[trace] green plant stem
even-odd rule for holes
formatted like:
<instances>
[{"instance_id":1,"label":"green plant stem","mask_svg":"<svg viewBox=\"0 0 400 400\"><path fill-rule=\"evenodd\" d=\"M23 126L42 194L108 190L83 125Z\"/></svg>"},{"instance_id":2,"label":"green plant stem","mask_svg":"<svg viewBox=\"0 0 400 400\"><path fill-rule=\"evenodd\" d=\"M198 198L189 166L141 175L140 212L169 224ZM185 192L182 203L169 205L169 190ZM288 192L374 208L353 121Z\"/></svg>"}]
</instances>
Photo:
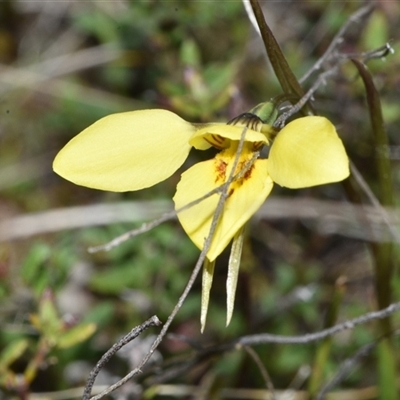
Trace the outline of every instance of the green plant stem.
<instances>
[{"instance_id":1,"label":"green plant stem","mask_svg":"<svg viewBox=\"0 0 400 400\"><path fill-rule=\"evenodd\" d=\"M302 96L303 98L304 92L300 84L291 69L282 51L271 30L266 22L261 8L257 0L250 0L251 6L255 16L267 54L275 74L285 94L289 96L294 94L298 101Z\"/></svg>"},{"instance_id":2,"label":"green plant stem","mask_svg":"<svg viewBox=\"0 0 400 400\"><path fill-rule=\"evenodd\" d=\"M332 341L332 337L327 337L318 345L310 378L308 388L311 399L314 399L318 393L323 383L325 368L331 349ZM337 320L339 310L345 290L344 279L340 276L335 283L332 299L328 312L325 319L324 328L326 329L334 326Z\"/></svg>"},{"instance_id":3,"label":"green plant stem","mask_svg":"<svg viewBox=\"0 0 400 400\"><path fill-rule=\"evenodd\" d=\"M356 67L361 77L365 87L370 118L372 127L374 143L376 150L376 165L378 174L379 192L379 199L382 205L391 207L394 203L393 198L391 168L390 161L388 155L389 144L387 135L385 130L379 93L376 89L371 75L366 66L360 61L356 59L351 60ZM380 393L380 398L386 400L394 400L398 398L396 386L396 366L395 351L390 335L393 329L390 317L388 317L379 321L379 327L380 335L388 336L378 345L378 366ZM392 291L391 284L394 268L393 247L392 243L376 243L371 246L374 259L375 279L375 283L378 307L382 309L390 305L392 301Z\"/></svg>"}]
</instances>

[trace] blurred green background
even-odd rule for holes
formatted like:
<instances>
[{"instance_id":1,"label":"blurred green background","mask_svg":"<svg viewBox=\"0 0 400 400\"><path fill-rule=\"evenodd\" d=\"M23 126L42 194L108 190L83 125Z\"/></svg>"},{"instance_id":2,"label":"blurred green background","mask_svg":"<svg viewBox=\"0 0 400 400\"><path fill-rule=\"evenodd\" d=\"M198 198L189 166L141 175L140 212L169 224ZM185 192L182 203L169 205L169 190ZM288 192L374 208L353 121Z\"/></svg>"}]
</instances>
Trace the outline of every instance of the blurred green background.
<instances>
[{"instance_id":1,"label":"blurred green background","mask_svg":"<svg viewBox=\"0 0 400 400\"><path fill-rule=\"evenodd\" d=\"M155 187L135 193L106 193L73 185L52 173L51 161L66 142L97 119L110 113L147 108L166 108L193 122L226 121L282 92L267 59L263 43L251 25L241 1L33 1L0 1L0 399L79 399L88 374L105 351L123 335L155 313L164 323L182 292L199 254L176 221L169 222L108 252L89 254L86 248L104 243L169 209L180 172ZM225 329L225 287L228 253L218 259L205 334L200 335L200 279L170 328L170 334L141 375L114 394L116 399L167 398L207 399L232 398L255 399L267 398L263 372L244 348L196 358L204 347L226 343L240 336L265 332L283 335L302 335L376 309L376 248L393 239L381 215L370 209L349 208L349 200L368 204L366 197L347 182L294 191L277 187L248 229L232 325ZM367 64L380 94L388 139L394 206L400 202L400 97L399 4L394 1L377 1L377 7L368 19L351 27L339 49L350 54L369 51L390 42L396 53ZM312 398L312 381L319 388L343 368L343 361L379 337L376 322L337 335L322 345L261 345L254 348L276 390L293 390L294 399ZM297 78L301 77L325 51L334 35L363 2L303 1L261 2L265 16ZM344 63L339 74L320 88L315 97L314 108L334 122L351 158L376 196L381 196L376 164L377 150L369 118L364 87L352 63ZM370 399L379 398L377 356L373 351L361 360L338 385L328 399ZM122 377L140 361L158 328L151 328L108 364L95 384L104 388ZM400 282L396 263L400 254L397 247L390 250L392 300L400 300ZM182 170L199 160L209 158L212 152L192 153ZM390 210L390 221L398 231L400 213ZM393 338L394 361L398 363L399 339ZM121 204L132 201L132 216ZM315 75L303 85L307 89L312 85ZM88 206L81 214L74 206ZM395 314L392 323L396 329L399 318ZM89 206L102 203L102 210ZM62 207L59 214L48 213Z\"/></svg>"}]
</instances>

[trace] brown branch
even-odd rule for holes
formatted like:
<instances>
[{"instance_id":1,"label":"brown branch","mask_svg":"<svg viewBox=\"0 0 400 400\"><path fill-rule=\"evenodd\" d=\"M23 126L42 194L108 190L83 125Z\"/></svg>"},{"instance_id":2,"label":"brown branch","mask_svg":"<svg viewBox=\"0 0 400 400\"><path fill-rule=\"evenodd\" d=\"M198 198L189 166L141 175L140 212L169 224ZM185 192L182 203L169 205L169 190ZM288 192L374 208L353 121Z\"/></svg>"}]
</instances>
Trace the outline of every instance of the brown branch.
<instances>
[{"instance_id":1,"label":"brown branch","mask_svg":"<svg viewBox=\"0 0 400 400\"><path fill-rule=\"evenodd\" d=\"M98 374L108 361L124 346L133 340L141 334L145 330L152 326L157 326L162 325L157 316L153 316L142 324L138 326L133 329L125 336L112 346L102 357L91 372L88 379L83 393L82 400L89 400L90 398L92 389L96 378Z\"/></svg>"}]
</instances>

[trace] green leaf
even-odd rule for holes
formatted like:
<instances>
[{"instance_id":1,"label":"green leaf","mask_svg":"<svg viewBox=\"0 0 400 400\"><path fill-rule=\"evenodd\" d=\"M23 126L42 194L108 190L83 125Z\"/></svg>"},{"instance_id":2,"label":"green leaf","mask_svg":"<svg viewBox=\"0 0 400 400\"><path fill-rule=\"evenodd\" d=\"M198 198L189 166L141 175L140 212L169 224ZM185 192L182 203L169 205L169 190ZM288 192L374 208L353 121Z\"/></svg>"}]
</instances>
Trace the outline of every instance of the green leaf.
<instances>
[{"instance_id":1,"label":"green leaf","mask_svg":"<svg viewBox=\"0 0 400 400\"><path fill-rule=\"evenodd\" d=\"M13 363L22 356L22 355L28 347L29 341L26 339L20 339L12 342L5 347L0 354L0 371L4 371L7 367Z\"/></svg>"},{"instance_id":2,"label":"green leaf","mask_svg":"<svg viewBox=\"0 0 400 400\"><path fill-rule=\"evenodd\" d=\"M66 332L59 336L57 343L57 347L62 348L68 348L80 343L86 340L93 335L97 328L96 324L92 323L83 323L85 324L80 324L70 329Z\"/></svg>"},{"instance_id":3,"label":"green leaf","mask_svg":"<svg viewBox=\"0 0 400 400\"><path fill-rule=\"evenodd\" d=\"M36 285L38 277L41 275L41 268L43 267L43 263L49 259L51 255L51 250L50 246L42 243L38 243L32 247L25 259L21 269L21 275L26 283Z\"/></svg>"},{"instance_id":4,"label":"green leaf","mask_svg":"<svg viewBox=\"0 0 400 400\"><path fill-rule=\"evenodd\" d=\"M60 318L56 307L54 301L53 295L50 291L46 291L40 300L38 313L31 316L31 321L34 326L44 335L51 345L54 345L57 341L59 333L63 330L63 322Z\"/></svg>"},{"instance_id":5,"label":"green leaf","mask_svg":"<svg viewBox=\"0 0 400 400\"><path fill-rule=\"evenodd\" d=\"M192 40L185 40L182 45L181 50L180 57L183 65L190 66L195 68L199 68L201 65L200 51L196 43Z\"/></svg>"}]
</instances>

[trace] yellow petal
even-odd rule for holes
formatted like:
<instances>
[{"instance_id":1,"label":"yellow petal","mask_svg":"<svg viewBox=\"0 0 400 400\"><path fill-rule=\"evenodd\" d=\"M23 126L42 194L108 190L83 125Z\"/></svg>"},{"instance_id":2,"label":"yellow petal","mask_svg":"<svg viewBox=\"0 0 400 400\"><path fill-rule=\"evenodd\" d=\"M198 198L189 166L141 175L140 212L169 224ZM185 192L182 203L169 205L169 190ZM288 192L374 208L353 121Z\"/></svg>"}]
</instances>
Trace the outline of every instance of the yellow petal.
<instances>
[{"instance_id":1,"label":"yellow petal","mask_svg":"<svg viewBox=\"0 0 400 400\"><path fill-rule=\"evenodd\" d=\"M201 308L201 315L200 319L201 323L201 333L203 333L205 326L209 303L210 291L212 284L215 265L215 260L211 262L206 258L204 262L202 280L202 285Z\"/></svg>"},{"instance_id":2,"label":"yellow petal","mask_svg":"<svg viewBox=\"0 0 400 400\"><path fill-rule=\"evenodd\" d=\"M59 152L54 161L53 167L55 172L76 184L98 189L119 192L137 190L151 186L168 178L181 166L187 157L191 147L188 142L195 129L192 125L171 112L164 110L141 110L110 115L99 120L75 137Z\"/></svg>"},{"instance_id":3,"label":"yellow petal","mask_svg":"<svg viewBox=\"0 0 400 400\"><path fill-rule=\"evenodd\" d=\"M190 139L189 143L198 150L204 150L210 148L212 144L216 147L221 149L229 147L231 141L240 141L244 127L238 125L216 124L208 125L196 131ZM268 144L268 140L264 134L247 128L245 139L246 142L258 142Z\"/></svg>"},{"instance_id":4,"label":"yellow petal","mask_svg":"<svg viewBox=\"0 0 400 400\"><path fill-rule=\"evenodd\" d=\"M228 269L228 273L226 285L227 293L227 313L226 326L228 326L231 320L233 314L234 308L234 303L236 290L237 286L240 263L243 245L244 237L244 231L242 227L235 235L233 241L230 255L229 260Z\"/></svg>"},{"instance_id":5,"label":"yellow petal","mask_svg":"<svg viewBox=\"0 0 400 400\"><path fill-rule=\"evenodd\" d=\"M260 207L272 189L273 184L267 173L267 160L257 160L241 181L232 183L230 189L230 195L226 200L222 214L212 240L211 246L207 254L208 260L213 261L221 253L238 231ZM177 191L174 197L175 206L176 210L201 197L221 185L228 179L230 167L226 164L226 160L220 152L214 159L197 164L182 174L182 178L177 187ZM185 231L198 248L202 249L206 238L209 234L212 220L220 195L214 194L192 207L178 213L178 218ZM245 163L250 157L251 153L241 157L240 164Z\"/></svg>"},{"instance_id":6,"label":"yellow petal","mask_svg":"<svg viewBox=\"0 0 400 400\"><path fill-rule=\"evenodd\" d=\"M340 181L349 176L349 161L342 142L336 132L335 128L329 120L323 117L310 116L297 119L291 122L279 132L270 149L268 170L272 180L282 186L293 188L302 188Z\"/></svg>"}]
</instances>

